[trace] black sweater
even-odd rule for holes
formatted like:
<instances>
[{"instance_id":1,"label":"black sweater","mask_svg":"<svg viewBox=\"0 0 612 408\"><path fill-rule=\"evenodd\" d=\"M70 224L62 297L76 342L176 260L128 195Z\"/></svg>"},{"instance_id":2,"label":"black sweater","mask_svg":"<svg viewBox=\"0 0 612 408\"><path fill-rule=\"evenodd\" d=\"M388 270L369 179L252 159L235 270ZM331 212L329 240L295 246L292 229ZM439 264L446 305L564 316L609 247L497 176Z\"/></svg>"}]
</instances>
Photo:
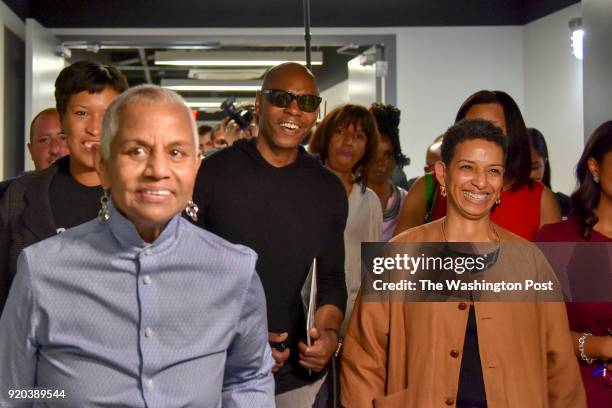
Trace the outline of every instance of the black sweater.
<instances>
[{"instance_id":1,"label":"black sweater","mask_svg":"<svg viewBox=\"0 0 612 408\"><path fill-rule=\"evenodd\" d=\"M207 158L200 168L194 193L194 200L200 209L198 225L232 242L251 247L258 255L257 270L266 293L269 332L288 332L291 356L276 376L276 394L282 393L308 384L317 379L317 375L310 376L298 363L299 351L296 343L305 337L305 320L300 298L300 292L313 258L317 258L318 288L318 306L332 304L344 311L347 297L344 273L344 248L343 235L348 211L347 198L341 181L301 147L294 163L281 168L273 167L261 156L255 146L255 139L237 141L234 145Z\"/></svg>"}]
</instances>

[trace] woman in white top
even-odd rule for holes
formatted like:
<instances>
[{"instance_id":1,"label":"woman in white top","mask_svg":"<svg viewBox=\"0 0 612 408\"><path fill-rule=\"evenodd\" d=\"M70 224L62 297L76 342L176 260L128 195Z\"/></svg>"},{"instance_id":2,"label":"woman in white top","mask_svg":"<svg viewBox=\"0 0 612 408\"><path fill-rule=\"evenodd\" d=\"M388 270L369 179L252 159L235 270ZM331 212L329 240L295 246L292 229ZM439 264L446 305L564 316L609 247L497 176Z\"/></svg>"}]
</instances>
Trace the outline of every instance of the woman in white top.
<instances>
[{"instance_id":1,"label":"woman in white top","mask_svg":"<svg viewBox=\"0 0 612 408\"><path fill-rule=\"evenodd\" d=\"M312 153L319 154L325 165L340 178L344 185L348 196L349 211L344 235L345 247L345 268L348 296L346 312L341 332L344 333L350 317L356 296L361 284L361 242L381 241L382 221L382 210L379 199L374 192L366 187L367 177L363 169L375 156L379 140L379 135L375 118L366 107L358 105L345 105L336 108L326 115L318 127L309 144L309 148Z\"/></svg>"}]
</instances>

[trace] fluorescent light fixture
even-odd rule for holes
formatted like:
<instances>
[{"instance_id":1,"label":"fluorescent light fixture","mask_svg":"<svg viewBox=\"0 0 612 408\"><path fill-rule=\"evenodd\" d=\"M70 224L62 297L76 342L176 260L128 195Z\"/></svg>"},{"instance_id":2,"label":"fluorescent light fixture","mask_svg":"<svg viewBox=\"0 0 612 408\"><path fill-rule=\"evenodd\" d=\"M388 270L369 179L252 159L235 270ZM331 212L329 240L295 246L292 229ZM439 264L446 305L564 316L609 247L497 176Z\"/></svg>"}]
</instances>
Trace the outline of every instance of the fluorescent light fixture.
<instances>
[{"instance_id":1,"label":"fluorescent light fixture","mask_svg":"<svg viewBox=\"0 0 612 408\"><path fill-rule=\"evenodd\" d=\"M225 81L203 80L166 79L162 79L161 84L162 87L178 91L210 91L227 92L231 91L240 92L255 92L261 89L262 81Z\"/></svg>"},{"instance_id":2,"label":"fluorescent light fixture","mask_svg":"<svg viewBox=\"0 0 612 408\"><path fill-rule=\"evenodd\" d=\"M200 50L217 49L221 46L219 42L201 43L176 43L170 44L146 42L130 40L131 41L117 41L110 40L106 41L95 42L81 41L66 41L61 44L61 46L71 49L84 49L93 52L97 52L102 49L133 49L144 48L148 49L153 48L164 48L180 50Z\"/></svg>"},{"instance_id":3,"label":"fluorescent light fixture","mask_svg":"<svg viewBox=\"0 0 612 408\"><path fill-rule=\"evenodd\" d=\"M170 51L156 51L154 57L156 65L201 66L274 66L286 62L296 62L305 65L305 52L238 51ZM322 65L323 61L323 56L322 52L312 52L311 56L311 60L312 65Z\"/></svg>"},{"instance_id":4,"label":"fluorescent light fixture","mask_svg":"<svg viewBox=\"0 0 612 408\"><path fill-rule=\"evenodd\" d=\"M166 46L167 48L177 50L201 50L216 49L220 47L220 43L216 42L212 42L214 43L204 44L171 44Z\"/></svg>"},{"instance_id":5,"label":"fluorescent light fixture","mask_svg":"<svg viewBox=\"0 0 612 408\"><path fill-rule=\"evenodd\" d=\"M225 99L215 98L187 98L185 101L186 105L191 108L196 108L200 110L215 111L221 110L221 105ZM234 102L239 103L249 103L254 104L254 98L239 98Z\"/></svg>"},{"instance_id":6,"label":"fluorescent light fixture","mask_svg":"<svg viewBox=\"0 0 612 408\"><path fill-rule=\"evenodd\" d=\"M220 108L222 102L188 102L187 100L186 105L191 108Z\"/></svg>"},{"instance_id":7,"label":"fluorescent light fixture","mask_svg":"<svg viewBox=\"0 0 612 408\"><path fill-rule=\"evenodd\" d=\"M263 77L267 68L258 67L260 68L235 68L231 69L223 68L189 69L188 76L189 79L209 80L231 80L229 81L238 80L257 80Z\"/></svg>"},{"instance_id":8,"label":"fluorescent light fixture","mask_svg":"<svg viewBox=\"0 0 612 408\"><path fill-rule=\"evenodd\" d=\"M583 58L583 45L584 31L582 27L582 18L574 18L569 22L569 26L572 32L571 38L572 44L571 43L572 53L577 59L582 60Z\"/></svg>"}]
</instances>

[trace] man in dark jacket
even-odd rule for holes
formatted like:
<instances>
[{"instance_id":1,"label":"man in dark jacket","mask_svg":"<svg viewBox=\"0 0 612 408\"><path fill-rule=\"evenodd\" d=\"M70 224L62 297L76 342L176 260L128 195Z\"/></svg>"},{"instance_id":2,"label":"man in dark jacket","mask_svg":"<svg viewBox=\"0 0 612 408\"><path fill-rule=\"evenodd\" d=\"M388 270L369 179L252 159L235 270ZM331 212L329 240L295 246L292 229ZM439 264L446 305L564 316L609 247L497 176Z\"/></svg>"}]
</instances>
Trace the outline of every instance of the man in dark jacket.
<instances>
[{"instance_id":1,"label":"man in dark jacket","mask_svg":"<svg viewBox=\"0 0 612 408\"><path fill-rule=\"evenodd\" d=\"M268 306L269 339L274 349L277 407L311 407L324 380L323 376L326 365L339 346L338 332L346 304L343 233L347 215L347 197L340 180L299 145L315 123L320 102L315 77L300 64L288 63L273 68L265 75L262 88L256 98L256 111L259 117L259 137L239 140L231 146L206 159L201 167L195 187L194 200L200 207L199 225L230 241L252 247L258 254L257 269L263 284ZM315 257L317 261L317 307L314 328L310 330L311 346L306 345L306 327L300 292Z\"/></svg>"}]
</instances>

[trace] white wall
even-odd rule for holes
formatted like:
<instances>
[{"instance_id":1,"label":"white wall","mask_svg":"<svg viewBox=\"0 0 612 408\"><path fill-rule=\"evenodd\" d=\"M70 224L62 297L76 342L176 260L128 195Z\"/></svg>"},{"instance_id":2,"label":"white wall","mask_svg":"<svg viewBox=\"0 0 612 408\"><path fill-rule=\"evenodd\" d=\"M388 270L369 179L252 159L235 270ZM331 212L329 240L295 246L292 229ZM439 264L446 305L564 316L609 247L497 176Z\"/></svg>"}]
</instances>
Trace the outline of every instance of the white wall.
<instances>
[{"instance_id":1,"label":"white wall","mask_svg":"<svg viewBox=\"0 0 612 408\"><path fill-rule=\"evenodd\" d=\"M584 63L583 67L584 77L584 131L587 138L603 123L612 119L612 105L611 101L612 89L612 55L611 48L612 28L612 2L608 0L582 0L583 26L585 31L584 46Z\"/></svg>"},{"instance_id":2,"label":"white wall","mask_svg":"<svg viewBox=\"0 0 612 408\"><path fill-rule=\"evenodd\" d=\"M5 52L4 45L5 41L4 36L4 28L6 27L22 39L25 39L25 24L21 21L17 15L12 12L3 2L0 2L0 90L4 90L4 58ZM5 179L4 168L4 148L5 144L4 125L4 97L0 96L0 180Z\"/></svg>"},{"instance_id":3,"label":"white wall","mask_svg":"<svg viewBox=\"0 0 612 408\"><path fill-rule=\"evenodd\" d=\"M397 28L398 106L401 112L400 132L403 152L411 158L411 165L404 169L409 177L422 174L427 146L451 125L462 102L471 94L482 89L503 90L512 95L519 105L523 107L523 72L522 27L430 27L424 28Z\"/></svg>"},{"instance_id":4,"label":"white wall","mask_svg":"<svg viewBox=\"0 0 612 408\"><path fill-rule=\"evenodd\" d=\"M55 107L54 84L59 73L65 64L64 58L57 55L55 50L60 41L34 19L26 19L26 98L25 125L27 134L31 121L36 114L46 108ZM26 170L33 170L34 166L26 147L25 155ZM24 138L24 145L28 140L28 134Z\"/></svg>"},{"instance_id":5,"label":"white wall","mask_svg":"<svg viewBox=\"0 0 612 408\"><path fill-rule=\"evenodd\" d=\"M3 25L20 37L21 39L25 39L25 25L23 21L2 1L0 1L0 19Z\"/></svg>"},{"instance_id":6,"label":"white wall","mask_svg":"<svg viewBox=\"0 0 612 408\"><path fill-rule=\"evenodd\" d=\"M349 81L345 80L323 91L320 96L324 99L323 100L324 105L321 109L326 111L320 113L323 114L330 111L335 107L339 105L348 103L349 98L348 95L348 85Z\"/></svg>"},{"instance_id":7,"label":"white wall","mask_svg":"<svg viewBox=\"0 0 612 408\"><path fill-rule=\"evenodd\" d=\"M356 56L347 62L348 70L348 97L351 103L358 104L365 106L369 106L373 103L382 100L377 93L378 93L377 87L379 81L376 75L376 69L374 64L368 65L362 65L361 60L361 56Z\"/></svg>"},{"instance_id":8,"label":"white wall","mask_svg":"<svg viewBox=\"0 0 612 408\"><path fill-rule=\"evenodd\" d=\"M579 3L524 26L524 88L525 96L524 115L527 126L539 129L545 137L548 145L552 177L551 184L554 190L570 194L575 186L574 169L584 146L582 61L578 60L571 54L569 20L581 16L581 4Z\"/></svg>"}]
</instances>

